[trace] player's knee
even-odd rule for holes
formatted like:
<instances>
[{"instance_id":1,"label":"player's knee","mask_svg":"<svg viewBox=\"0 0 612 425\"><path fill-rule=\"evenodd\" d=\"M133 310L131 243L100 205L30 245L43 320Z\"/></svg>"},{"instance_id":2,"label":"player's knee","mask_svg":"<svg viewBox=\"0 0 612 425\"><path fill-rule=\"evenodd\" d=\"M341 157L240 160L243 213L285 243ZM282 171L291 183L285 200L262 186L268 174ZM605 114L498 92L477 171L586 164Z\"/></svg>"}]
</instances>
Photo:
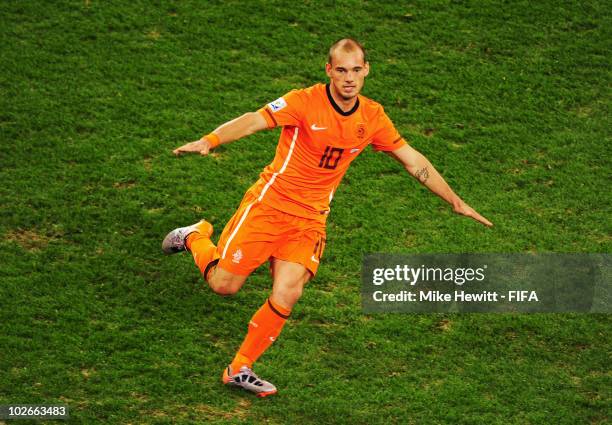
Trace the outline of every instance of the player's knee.
<instances>
[{"instance_id":1,"label":"player's knee","mask_svg":"<svg viewBox=\"0 0 612 425\"><path fill-rule=\"evenodd\" d=\"M292 284L282 284L277 286L277 290L273 292L279 300L283 302L284 305L289 306L293 306L301 298L303 291L303 284L299 283Z\"/></svg>"},{"instance_id":2,"label":"player's knee","mask_svg":"<svg viewBox=\"0 0 612 425\"><path fill-rule=\"evenodd\" d=\"M211 276L208 281L209 285L214 292L220 295L227 296L233 295L237 293L241 287L243 282L241 279L237 279L231 276L220 276L216 274Z\"/></svg>"},{"instance_id":3,"label":"player's knee","mask_svg":"<svg viewBox=\"0 0 612 425\"><path fill-rule=\"evenodd\" d=\"M289 296L297 301L302 296L303 290L303 284L299 284L294 286L289 289Z\"/></svg>"},{"instance_id":4,"label":"player's knee","mask_svg":"<svg viewBox=\"0 0 612 425\"><path fill-rule=\"evenodd\" d=\"M220 280L210 284L211 289L216 293L220 295L226 296L230 296L235 294L240 290L240 286L228 280Z\"/></svg>"}]
</instances>

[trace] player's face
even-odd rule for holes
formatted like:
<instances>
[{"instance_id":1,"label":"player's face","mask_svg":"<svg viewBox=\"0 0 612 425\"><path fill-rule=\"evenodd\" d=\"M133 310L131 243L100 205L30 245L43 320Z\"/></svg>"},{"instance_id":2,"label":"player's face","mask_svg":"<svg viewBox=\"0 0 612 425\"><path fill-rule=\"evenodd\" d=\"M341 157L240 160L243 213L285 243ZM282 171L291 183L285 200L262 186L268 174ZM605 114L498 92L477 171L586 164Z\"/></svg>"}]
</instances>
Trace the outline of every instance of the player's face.
<instances>
[{"instance_id":1,"label":"player's face","mask_svg":"<svg viewBox=\"0 0 612 425\"><path fill-rule=\"evenodd\" d=\"M357 49L350 52L346 52L338 48L332 55L332 63L326 64L326 72L329 77L334 92L347 101L356 97L363 87L365 78L369 72L369 63L364 61L362 52Z\"/></svg>"}]
</instances>

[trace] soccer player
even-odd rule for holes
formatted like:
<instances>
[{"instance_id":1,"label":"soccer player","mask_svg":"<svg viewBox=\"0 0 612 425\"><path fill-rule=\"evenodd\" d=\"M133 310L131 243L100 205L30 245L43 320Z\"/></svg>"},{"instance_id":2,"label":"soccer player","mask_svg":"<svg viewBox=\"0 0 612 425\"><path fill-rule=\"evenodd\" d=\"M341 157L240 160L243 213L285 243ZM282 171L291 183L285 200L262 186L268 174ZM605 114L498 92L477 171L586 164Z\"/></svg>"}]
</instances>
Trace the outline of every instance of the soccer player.
<instances>
[{"instance_id":1,"label":"soccer player","mask_svg":"<svg viewBox=\"0 0 612 425\"><path fill-rule=\"evenodd\" d=\"M225 227L216 246L211 240L213 226L204 220L190 226L175 229L166 236L162 244L163 251L168 254L188 250L211 289L221 295L235 294L241 287L249 274L266 261L270 262L273 283L271 295L250 320L247 334L230 365L223 371L222 382L241 387L263 397L276 393L276 387L254 374L252 365L279 335L294 306L301 296L305 284L315 276L325 247L325 225L334 193L351 162L369 145L390 155L402 163L406 170L434 193L450 204L455 212L474 219L487 226L493 225L457 196L425 157L407 144L397 131L380 104L359 94L370 69L364 48L354 39L342 39L331 46L326 67L329 83L292 91L254 112L247 113L222 125L199 140L184 145L172 151L177 155L189 153L207 155L211 149L265 129L282 128L274 160L263 170L258 181L248 189L237 211Z\"/></svg>"}]
</instances>

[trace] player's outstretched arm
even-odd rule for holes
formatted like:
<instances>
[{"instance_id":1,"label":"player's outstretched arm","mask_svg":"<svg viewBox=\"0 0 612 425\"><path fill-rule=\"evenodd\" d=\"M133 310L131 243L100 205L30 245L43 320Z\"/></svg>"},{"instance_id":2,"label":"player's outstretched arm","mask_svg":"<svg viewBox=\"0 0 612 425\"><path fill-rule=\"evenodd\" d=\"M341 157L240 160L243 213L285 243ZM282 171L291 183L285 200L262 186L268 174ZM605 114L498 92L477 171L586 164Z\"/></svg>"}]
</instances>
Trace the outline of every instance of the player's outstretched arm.
<instances>
[{"instance_id":1,"label":"player's outstretched arm","mask_svg":"<svg viewBox=\"0 0 612 425\"><path fill-rule=\"evenodd\" d=\"M388 152L389 154L403 164L407 171L435 194L450 204L456 213L469 217L489 227L493 225L491 222L477 212L454 193L450 187L425 156L410 146L406 145L394 151Z\"/></svg>"},{"instance_id":2,"label":"player's outstretched arm","mask_svg":"<svg viewBox=\"0 0 612 425\"><path fill-rule=\"evenodd\" d=\"M173 150L173 152L176 156L186 153L197 153L203 155L207 155L211 149L221 144L228 143L262 130L268 128L266 121L258 112L249 112L220 126L210 134L196 141L188 143Z\"/></svg>"}]
</instances>

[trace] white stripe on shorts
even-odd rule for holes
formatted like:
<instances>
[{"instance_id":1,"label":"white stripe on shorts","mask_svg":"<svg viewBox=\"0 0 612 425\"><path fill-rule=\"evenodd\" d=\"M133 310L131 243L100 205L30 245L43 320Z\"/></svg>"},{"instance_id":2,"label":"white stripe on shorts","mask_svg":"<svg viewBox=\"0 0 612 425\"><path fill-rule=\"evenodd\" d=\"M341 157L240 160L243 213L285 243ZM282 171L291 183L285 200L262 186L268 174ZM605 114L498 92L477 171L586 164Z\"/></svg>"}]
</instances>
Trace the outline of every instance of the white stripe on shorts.
<instances>
[{"instance_id":1,"label":"white stripe on shorts","mask_svg":"<svg viewBox=\"0 0 612 425\"><path fill-rule=\"evenodd\" d=\"M236 227L228 239L223 251L221 258L224 259L231 242L237 233L247 216L253 204L254 203L252 203L248 205L239 221L238 225Z\"/></svg>"}]
</instances>

